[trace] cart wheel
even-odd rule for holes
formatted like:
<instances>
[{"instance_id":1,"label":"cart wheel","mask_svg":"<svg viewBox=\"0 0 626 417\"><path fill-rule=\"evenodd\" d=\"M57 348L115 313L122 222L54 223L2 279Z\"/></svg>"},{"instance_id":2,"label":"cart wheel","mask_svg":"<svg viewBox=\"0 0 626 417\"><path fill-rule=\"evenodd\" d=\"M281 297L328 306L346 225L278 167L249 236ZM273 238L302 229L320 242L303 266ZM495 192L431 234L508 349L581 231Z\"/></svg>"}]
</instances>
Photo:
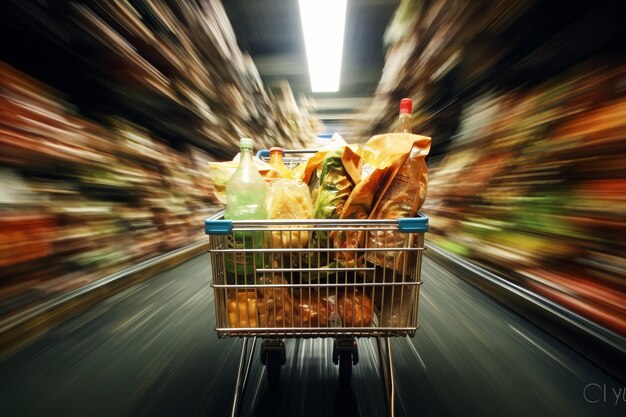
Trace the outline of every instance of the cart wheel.
<instances>
[{"instance_id":1,"label":"cart wheel","mask_svg":"<svg viewBox=\"0 0 626 417\"><path fill-rule=\"evenodd\" d=\"M268 384L272 388L278 387L280 378L281 363L280 352L271 351L267 352L266 361L266 372Z\"/></svg>"},{"instance_id":2,"label":"cart wheel","mask_svg":"<svg viewBox=\"0 0 626 417\"><path fill-rule=\"evenodd\" d=\"M348 351L340 351L339 354L339 382L341 387L345 388L349 387L351 382L352 366L353 364L352 353Z\"/></svg>"}]
</instances>

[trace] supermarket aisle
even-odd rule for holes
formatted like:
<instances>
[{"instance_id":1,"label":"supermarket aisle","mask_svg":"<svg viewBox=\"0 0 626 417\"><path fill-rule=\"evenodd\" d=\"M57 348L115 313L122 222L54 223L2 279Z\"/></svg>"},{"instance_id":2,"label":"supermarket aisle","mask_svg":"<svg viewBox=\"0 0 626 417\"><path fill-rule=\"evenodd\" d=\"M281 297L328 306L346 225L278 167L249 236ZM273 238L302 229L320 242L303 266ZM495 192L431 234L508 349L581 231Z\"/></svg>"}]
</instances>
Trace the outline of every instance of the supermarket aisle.
<instances>
[{"instance_id":1,"label":"supermarket aisle","mask_svg":"<svg viewBox=\"0 0 626 417\"><path fill-rule=\"evenodd\" d=\"M64 415L69 416L227 416L234 385L239 340L218 340L213 331L212 297L208 283L208 256L201 256L138 287L133 288L98 305L89 312L74 319L0 363L3 385L0 391L0 416ZM610 390L621 385L582 358L518 316L501 307L433 261L426 260L423 271L425 282L420 313L422 327L415 338L395 340L394 355L399 394L396 416L406 416L531 415L556 416L625 415L626 401L615 403ZM260 416L295 415L380 416L384 414L384 404L372 343L360 340L361 361L355 369L352 395L336 391L336 370L330 359L331 343L321 340L289 342L287 366L283 371L280 391L273 395L267 391L262 370L256 359L242 415ZM587 391L589 401L585 400L584 389L587 384L606 386L609 391L605 403L596 385Z\"/></svg>"}]
</instances>

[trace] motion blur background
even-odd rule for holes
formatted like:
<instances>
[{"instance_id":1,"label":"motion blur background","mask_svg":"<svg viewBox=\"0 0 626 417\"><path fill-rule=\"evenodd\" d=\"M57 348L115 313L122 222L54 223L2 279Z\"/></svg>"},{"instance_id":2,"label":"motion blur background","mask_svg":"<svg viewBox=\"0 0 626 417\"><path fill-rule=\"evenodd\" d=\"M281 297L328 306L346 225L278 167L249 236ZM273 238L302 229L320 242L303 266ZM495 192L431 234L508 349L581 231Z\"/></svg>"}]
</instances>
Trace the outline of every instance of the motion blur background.
<instances>
[{"instance_id":1,"label":"motion blur background","mask_svg":"<svg viewBox=\"0 0 626 417\"><path fill-rule=\"evenodd\" d=\"M349 4L340 92L311 94L296 1L188 2L140 1L119 2L77 1L2 2L0 62L0 205L0 314L6 314L81 285L126 266L201 238L202 221L216 205L208 175L208 161L232 159L240 136L254 137L259 147L305 148L318 146L316 135L338 132L350 143L393 130L400 97L414 98L414 132L433 137L429 194L424 211L432 217L430 238L444 248L497 269L509 277L626 336L626 155L626 77L623 16L619 4L588 1L546 5L539 2L355 1Z\"/></svg>"},{"instance_id":2,"label":"motion blur background","mask_svg":"<svg viewBox=\"0 0 626 417\"><path fill-rule=\"evenodd\" d=\"M497 273L619 335L626 336L626 27L621 2L585 1L551 2L528 1L349 0L340 92L311 94L296 0L111 1L4 0L0 8L0 315L5 318L134 264L202 239L202 220L219 209L208 174L208 162L233 158L240 137L253 137L256 147L316 148L324 136L338 131L347 142L362 142L375 134L393 131L400 97L413 98L413 132L433 137L428 198L423 210L431 219L430 243Z\"/></svg>"}]
</instances>

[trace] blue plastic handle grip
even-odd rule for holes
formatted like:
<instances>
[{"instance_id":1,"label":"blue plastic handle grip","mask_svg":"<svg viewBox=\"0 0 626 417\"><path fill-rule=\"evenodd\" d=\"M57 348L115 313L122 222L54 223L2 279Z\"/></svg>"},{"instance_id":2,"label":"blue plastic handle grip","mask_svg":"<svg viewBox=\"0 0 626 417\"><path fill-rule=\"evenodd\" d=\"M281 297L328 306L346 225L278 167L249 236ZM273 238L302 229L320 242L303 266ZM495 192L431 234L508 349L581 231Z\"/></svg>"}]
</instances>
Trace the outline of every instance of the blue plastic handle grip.
<instances>
[{"instance_id":1,"label":"blue plastic handle grip","mask_svg":"<svg viewBox=\"0 0 626 417\"><path fill-rule=\"evenodd\" d=\"M217 220L205 219L205 234L212 235L224 235L232 233L233 225L231 220Z\"/></svg>"},{"instance_id":2,"label":"blue plastic handle grip","mask_svg":"<svg viewBox=\"0 0 626 417\"><path fill-rule=\"evenodd\" d=\"M427 232L429 227L428 222L428 217L418 212L419 217L409 218L404 218L398 219L399 230L404 233L420 233Z\"/></svg>"},{"instance_id":3,"label":"blue plastic handle grip","mask_svg":"<svg viewBox=\"0 0 626 417\"><path fill-rule=\"evenodd\" d=\"M270 156L270 151L268 150L259 150L256 155L258 159L267 158Z\"/></svg>"}]
</instances>

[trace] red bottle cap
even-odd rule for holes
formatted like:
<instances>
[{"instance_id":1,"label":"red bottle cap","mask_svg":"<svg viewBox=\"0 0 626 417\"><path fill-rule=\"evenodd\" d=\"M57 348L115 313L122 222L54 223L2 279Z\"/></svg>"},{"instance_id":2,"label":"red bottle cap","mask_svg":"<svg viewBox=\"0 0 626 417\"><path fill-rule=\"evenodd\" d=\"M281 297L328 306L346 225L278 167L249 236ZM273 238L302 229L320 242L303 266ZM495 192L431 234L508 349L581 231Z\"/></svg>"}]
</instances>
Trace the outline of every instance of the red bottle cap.
<instances>
[{"instance_id":1,"label":"red bottle cap","mask_svg":"<svg viewBox=\"0 0 626 417\"><path fill-rule=\"evenodd\" d=\"M402 98L400 104L400 113L411 114L412 112L412 99L408 98Z\"/></svg>"}]
</instances>

